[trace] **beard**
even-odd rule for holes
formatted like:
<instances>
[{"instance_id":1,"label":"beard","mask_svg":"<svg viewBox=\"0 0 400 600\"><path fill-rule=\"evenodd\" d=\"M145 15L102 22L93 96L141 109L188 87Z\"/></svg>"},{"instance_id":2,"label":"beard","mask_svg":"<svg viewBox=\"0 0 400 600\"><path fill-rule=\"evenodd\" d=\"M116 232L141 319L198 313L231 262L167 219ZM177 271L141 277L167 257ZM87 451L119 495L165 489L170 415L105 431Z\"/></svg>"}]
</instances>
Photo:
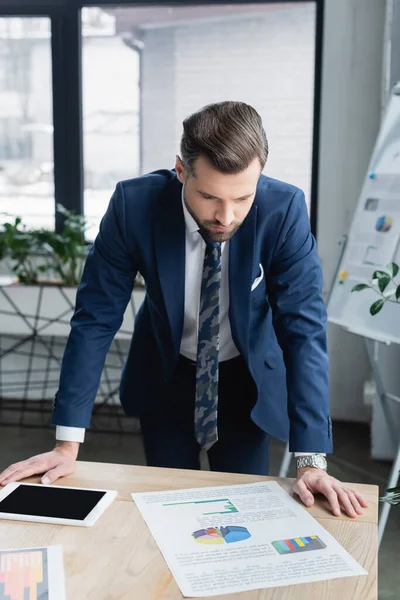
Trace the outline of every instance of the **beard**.
<instances>
[{"instance_id":1,"label":"beard","mask_svg":"<svg viewBox=\"0 0 400 600\"><path fill-rule=\"evenodd\" d=\"M242 222L238 222L234 223L232 227L229 231L223 232L219 232L211 230L212 226L219 227L222 225L217 221L203 221L199 219L185 200L184 200L186 208L195 221L199 227L200 234L205 238L213 242L222 243L227 241L235 234L242 224Z\"/></svg>"},{"instance_id":2,"label":"beard","mask_svg":"<svg viewBox=\"0 0 400 600\"><path fill-rule=\"evenodd\" d=\"M200 225L200 233L206 238L213 242L222 243L228 241L237 231L240 227L242 223L236 223L233 228L226 232L220 232L214 231L209 227L214 226L220 226L220 223L216 222L207 221Z\"/></svg>"}]
</instances>

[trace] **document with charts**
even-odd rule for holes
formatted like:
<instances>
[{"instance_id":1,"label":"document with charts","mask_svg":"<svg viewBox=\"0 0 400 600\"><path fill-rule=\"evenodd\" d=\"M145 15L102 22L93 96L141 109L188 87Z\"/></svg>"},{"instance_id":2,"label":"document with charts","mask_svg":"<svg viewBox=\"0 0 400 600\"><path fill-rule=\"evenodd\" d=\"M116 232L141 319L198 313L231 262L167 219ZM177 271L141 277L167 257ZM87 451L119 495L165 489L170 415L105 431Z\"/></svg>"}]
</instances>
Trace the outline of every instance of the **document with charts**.
<instances>
[{"instance_id":1,"label":"document with charts","mask_svg":"<svg viewBox=\"0 0 400 600\"><path fill-rule=\"evenodd\" d=\"M209 596L345 577L367 575L366 571L349 555L331 535L274 480L252 484L146 493L136 493L132 496L158 545L183 595L190 597Z\"/></svg>"},{"instance_id":2,"label":"document with charts","mask_svg":"<svg viewBox=\"0 0 400 600\"><path fill-rule=\"evenodd\" d=\"M38 547L37 548L0 550L0 600L65 600L65 588L62 550L62 546Z\"/></svg>"}]
</instances>

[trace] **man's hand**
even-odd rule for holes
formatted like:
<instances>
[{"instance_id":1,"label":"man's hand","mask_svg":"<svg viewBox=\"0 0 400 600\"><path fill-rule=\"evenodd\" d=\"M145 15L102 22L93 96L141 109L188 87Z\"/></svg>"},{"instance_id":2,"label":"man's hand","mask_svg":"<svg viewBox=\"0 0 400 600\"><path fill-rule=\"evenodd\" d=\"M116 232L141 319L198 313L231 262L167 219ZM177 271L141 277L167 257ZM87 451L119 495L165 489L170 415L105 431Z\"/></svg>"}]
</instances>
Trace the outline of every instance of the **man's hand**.
<instances>
[{"instance_id":1,"label":"man's hand","mask_svg":"<svg viewBox=\"0 0 400 600\"><path fill-rule=\"evenodd\" d=\"M4 472L0 474L0 485L3 486L11 482L15 482L38 474L44 474L40 481L44 484L54 483L60 477L74 473L76 461L79 449L79 442L57 442L56 446L52 451L35 456L29 459L10 466Z\"/></svg>"},{"instance_id":2,"label":"man's hand","mask_svg":"<svg viewBox=\"0 0 400 600\"><path fill-rule=\"evenodd\" d=\"M297 478L292 487L292 491L298 495L302 501L308 508L312 506L314 502L314 493L322 493L329 501L332 511L335 516L341 516L341 506L347 515L354 518L364 513L362 508L368 508L367 504L360 494L356 491L348 488L338 480L331 476L325 471L311 467L306 467L297 470Z\"/></svg>"}]
</instances>

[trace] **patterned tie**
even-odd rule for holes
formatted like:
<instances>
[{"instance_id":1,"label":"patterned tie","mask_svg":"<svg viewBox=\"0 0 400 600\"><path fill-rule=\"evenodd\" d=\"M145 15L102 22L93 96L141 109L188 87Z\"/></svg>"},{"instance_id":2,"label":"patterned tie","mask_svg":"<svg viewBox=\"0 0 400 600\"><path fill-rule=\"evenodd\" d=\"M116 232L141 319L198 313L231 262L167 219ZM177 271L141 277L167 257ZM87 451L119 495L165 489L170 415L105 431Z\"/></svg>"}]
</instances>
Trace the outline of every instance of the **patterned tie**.
<instances>
[{"instance_id":1,"label":"patterned tie","mask_svg":"<svg viewBox=\"0 0 400 600\"><path fill-rule=\"evenodd\" d=\"M196 374L195 421L195 435L199 444L207 450L218 440L217 423L218 397L218 364L219 342L219 298L221 275L221 244L206 240L206 246L201 287Z\"/></svg>"}]
</instances>

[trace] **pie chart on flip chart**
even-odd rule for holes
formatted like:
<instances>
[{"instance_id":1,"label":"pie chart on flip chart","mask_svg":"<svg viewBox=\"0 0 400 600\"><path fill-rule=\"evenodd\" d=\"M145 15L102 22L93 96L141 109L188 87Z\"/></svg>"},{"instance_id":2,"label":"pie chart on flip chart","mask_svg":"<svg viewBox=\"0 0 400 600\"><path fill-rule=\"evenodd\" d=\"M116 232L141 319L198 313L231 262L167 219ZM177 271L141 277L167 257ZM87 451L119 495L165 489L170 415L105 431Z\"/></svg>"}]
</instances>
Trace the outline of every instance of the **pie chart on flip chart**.
<instances>
[{"instance_id":1,"label":"pie chart on flip chart","mask_svg":"<svg viewBox=\"0 0 400 600\"><path fill-rule=\"evenodd\" d=\"M224 527L213 527L196 531L192 535L195 542L201 544L228 544L243 541L251 537L251 535L247 528L240 526L230 526Z\"/></svg>"},{"instance_id":2,"label":"pie chart on flip chart","mask_svg":"<svg viewBox=\"0 0 400 600\"><path fill-rule=\"evenodd\" d=\"M376 225L376 230L380 232L388 232L391 228L393 223L393 219L389 216L382 216L377 220Z\"/></svg>"}]
</instances>

